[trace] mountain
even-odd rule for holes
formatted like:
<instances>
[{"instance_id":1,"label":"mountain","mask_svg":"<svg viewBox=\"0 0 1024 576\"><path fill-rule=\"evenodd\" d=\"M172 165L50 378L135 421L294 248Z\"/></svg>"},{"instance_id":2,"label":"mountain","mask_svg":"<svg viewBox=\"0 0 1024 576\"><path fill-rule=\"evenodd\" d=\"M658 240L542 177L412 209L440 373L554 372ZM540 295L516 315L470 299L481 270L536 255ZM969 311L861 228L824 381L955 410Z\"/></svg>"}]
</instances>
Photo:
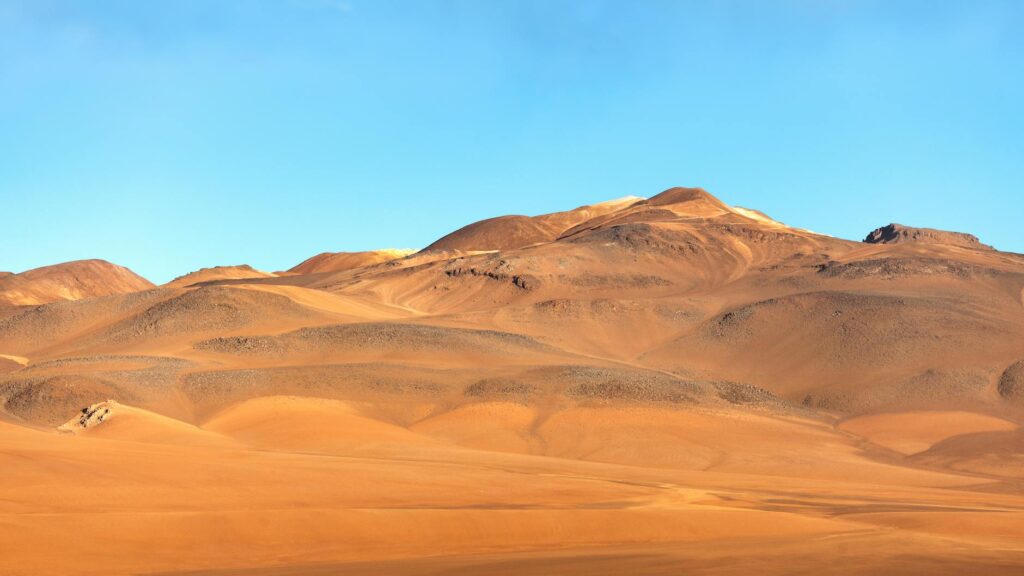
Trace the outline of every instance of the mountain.
<instances>
[{"instance_id":1,"label":"mountain","mask_svg":"<svg viewBox=\"0 0 1024 576\"><path fill-rule=\"evenodd\" d=\"M393 304L429 313L466 313L518 304L535 304L547 300L569 300L641 298L677 297L698 289L710 289L746 277L751 270L779 261L791 265L799 259L821 263L821 252L830 250L837 255L860 245L792 228L748 210L731 208L701 189L672 188L648 200L614 202L585 220L558 218L566 225L553 240L523 247L479 253L458 252L410 267L399 266L317 278L310 287L343 292L354 291L371 298L382 298Z\"/></svg>"},{"instance_id":2,"label":"mountain","mask_svg":"<svg viewBox=\"0 0 1024 576\"><path fill-rule=\"evenodd\" d=\"M101 260L93 259L68 262L34 269L17 274L0 275L0 305L4 304L17 306L45 304L51 302L77 300L115 294L124 294L152 288L153 284L126 268Z\"/></svg>"},{"instance_id":3,"label":"mountain","mask_svg":"<svg viewBox=\"0 0 1024 576\"><path fill-rule=\"evenodd\" d=\"M337 272L370 266L404 257L413 254L416 250L404 249L383 249L374 251L354 252L325 252L312 257L293 267L287 271L296 274L311 274L327 272Z\"/></svg>"},{"instance_id":4,"label":"mountain","mask_svg":"<svg viewBox=\"0 0 1024 576\"><path fill-rule=\"evenodd\" d=\"M622 198L587 206L582 206L570 211L560 212L533 217L517 215L503 216L484 220L468 225L441 238L429 245L424 251L459 251L466 252L477 251L508 250L555 240L569 228L598 216L612 212L641 200L639 197L627 196Z\"/></svg>"},{"instance_id":5,"label":"mountain","mask_svg":"<svg viewBox=\"0 0 1024 576\"><path fill-rule=\"evenodd\" d=\"M84 573L100 562L109 573L480 574L553 573L826 573L940 573L957 570L1016 575L1024 562L1024 256L990 249L969 235L890 225L857 242L789 226L760 211L731 205L701 188L671 188L647 199L631 197L550 214L491 218L453 231L419 252L322 253L285 272L273 274L238 265L203 269L156 288L144 282L94 297L0 308L0 456L14 501L0 512L1 572ZM53 538L74 525L75 539Z\"/></svg>"}]
</instances>

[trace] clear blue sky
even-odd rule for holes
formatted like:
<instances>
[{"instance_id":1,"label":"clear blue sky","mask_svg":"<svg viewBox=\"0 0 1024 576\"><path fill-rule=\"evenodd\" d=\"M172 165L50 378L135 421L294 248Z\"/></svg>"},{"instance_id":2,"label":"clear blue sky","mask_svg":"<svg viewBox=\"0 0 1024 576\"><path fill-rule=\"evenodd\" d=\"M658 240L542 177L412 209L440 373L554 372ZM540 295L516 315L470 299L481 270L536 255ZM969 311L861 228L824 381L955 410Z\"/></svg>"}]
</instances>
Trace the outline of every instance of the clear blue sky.
<instances>
[{"instance_id":1,"label":"clear blue sky","mask_svg":"<svg viewBox=\"0 0 1024 576\"><path fill-rule=\"evenodd\" d=\"M159 283L201 266L244 263L271 270L286 268L317 252L421 246L466 223L498 214L549 212L630 194L648 196L673 185L701 185L729 203L757 208L787 223L853 239L888 221L969 231L1002 249L1024 252L1024 1L722 1L712 2L282 0L0 1L0 270L17 271L66 260L97 257L123 264Z\"/></svg>"}]
</instances>

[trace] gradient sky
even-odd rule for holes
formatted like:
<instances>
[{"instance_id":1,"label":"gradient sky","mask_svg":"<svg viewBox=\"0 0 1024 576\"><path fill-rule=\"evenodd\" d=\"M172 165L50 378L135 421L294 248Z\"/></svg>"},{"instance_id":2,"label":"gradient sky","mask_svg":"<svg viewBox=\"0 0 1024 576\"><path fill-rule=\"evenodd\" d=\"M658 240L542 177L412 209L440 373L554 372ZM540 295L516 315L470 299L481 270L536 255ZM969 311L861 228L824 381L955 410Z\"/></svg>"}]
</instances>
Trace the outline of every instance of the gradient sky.
<instances>
[{"instance_id":1,"label":"gradient sky","mask_svg":"<svg viewBox=\"0 0 1024 576\"><path fill-rule=\"evenodd\" d=\"M18 271L67 260L97 257L117 262L159 283L205 265L247 263L266 270L285 269L318 252L421 246L466 223L501 214L550 212L631 194L648 197L672 185L701 185L729 203L757 208L789 224L856 240L887 222L970 231L1000 248L1024 253L1024 1L718 1L714 2L271 0L0 1L0 270Z\"/></svg>"}]
</instances>

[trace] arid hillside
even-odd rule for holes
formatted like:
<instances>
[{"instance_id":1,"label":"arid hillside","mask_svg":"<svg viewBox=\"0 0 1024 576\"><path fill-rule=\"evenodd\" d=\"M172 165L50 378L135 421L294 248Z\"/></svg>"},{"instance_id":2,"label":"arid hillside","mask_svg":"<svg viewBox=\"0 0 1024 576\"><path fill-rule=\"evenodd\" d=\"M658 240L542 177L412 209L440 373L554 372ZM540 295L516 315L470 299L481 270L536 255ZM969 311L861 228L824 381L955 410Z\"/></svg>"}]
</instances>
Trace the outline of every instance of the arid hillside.
<instances>
[{"instance_id":1,"label":"arid hillside","mask_svg":"<svg viewBox=\"0 0 1024 576\"><path fill-rule=\"evenodd\" d=\"M788 226L756 210L731 206L700 188L671 188L648 199L630 197L540 216L504 216L470 224L417 251L322 253L278 274L239 265L202 269L159 287L106 261L73 262L0 277L0 537L6 544L0 567L4 574L116 574L796 574L926 574L983 569L984 574L1021 574L1024 561L1024 256L996 250L972 235L889 224L858 243Z\"/></svg>"},{"instance_id":2,"label":"arid hillside","mask_svg":"<svg viewBox=\"0 0 1024 576\"><path fill-rule=\"evenodd\" d=\"M231 266L219 266L201 269L178 277L163 286L170 287L186 287L198 284L220 280L242 280L274 277L275 274L257 270L248 265L235 265Z\"/></svg>"},{"instance_id":3,"label":"arid hillside","mask_svg":"<svg viewBox=\"0 0 1024 576\"><path fill-rule=\"evenodd\" d=\"M0 306L28 306L60 301L70 301L116 294L125 294L153 288L153 284L126 268L101 260L81 260L33 269L18 274L0 273Z\"/></svg>"},{"instance_id":4,"label":"arid hillside","mask_svg":"<svg viewBox=\"0 0 1024 576\"><path fill-rule=\"evenodd\" d=\"M404 257L412 254L416 250L398 249L384 249L375 251L353 252L325 252L312 257L293 267L287 271L296 274L310 274L341 271L362 268Z\"/></svg>"}]
</instances>

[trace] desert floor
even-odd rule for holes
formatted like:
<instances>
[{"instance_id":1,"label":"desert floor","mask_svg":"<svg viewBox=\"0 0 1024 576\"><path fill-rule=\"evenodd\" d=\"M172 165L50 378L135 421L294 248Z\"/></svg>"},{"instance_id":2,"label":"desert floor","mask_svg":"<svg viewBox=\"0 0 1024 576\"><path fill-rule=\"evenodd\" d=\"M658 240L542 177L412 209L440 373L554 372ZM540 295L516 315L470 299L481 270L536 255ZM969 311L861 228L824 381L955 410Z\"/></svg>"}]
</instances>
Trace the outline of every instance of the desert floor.
<instances>
[{"instance_id":1,"label":"desert floor","mask_svg":"<svg viewBox=\"0 0 1024 576\"><path fill-rule=\"evenodd\" d=\"M367 415L359 406L338 401L297 397L268 397L235 404L196 426L139 409L119 405L116 416L90 434L60 434L0 423L0 513L0 573L28 575L82 573L131 574L623 574L812 574L936 574L984 566L984 574L1020 574L1024 567L1024 498L1019 477L916 467L892 448L938 441L933 422L955 418L965 432L1014 428L993 418L925 412L900 415L919 424L902 439L880 418L842 423L748 412L608 406L574 407L536 418L534 407L486 402L402 427Z\"/></svg>"}]
</instances>

